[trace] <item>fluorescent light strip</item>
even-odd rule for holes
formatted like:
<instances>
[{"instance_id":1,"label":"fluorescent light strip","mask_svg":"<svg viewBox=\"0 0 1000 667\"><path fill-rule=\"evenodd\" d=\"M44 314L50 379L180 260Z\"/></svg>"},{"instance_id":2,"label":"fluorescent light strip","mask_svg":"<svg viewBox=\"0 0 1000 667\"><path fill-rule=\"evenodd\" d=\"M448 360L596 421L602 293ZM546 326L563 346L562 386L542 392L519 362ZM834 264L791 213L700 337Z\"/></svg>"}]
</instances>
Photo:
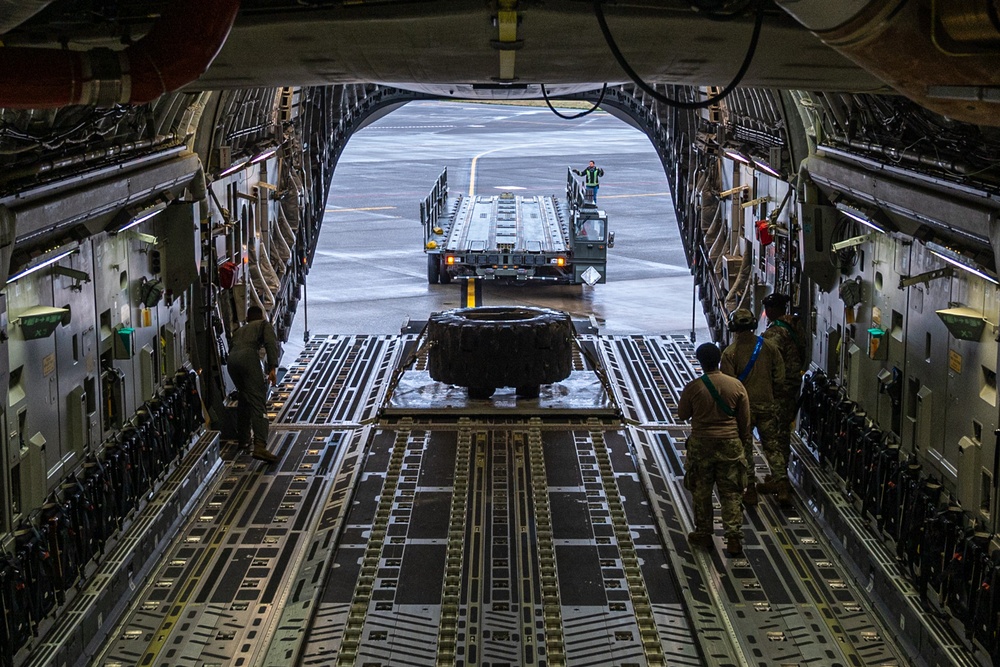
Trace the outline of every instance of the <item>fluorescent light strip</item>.
<instances>
[{"instance_id":1,"label":"fluorescent light strip","mask_svg":"<svg viewBox=\"0 0 1000 667\"><path fill-rule=\"evenodd\" d=\"M17 274L8 278L7 283L8 285L19 279L45 268L76 252L76 247L46 260L39 264L24 270Z\"/></svg>"},{"instance_id":2,"label":"fluorescent light strip","mask_svg":"<svg viewBox=\"0 0 1000 667\"><path fill-rule=\"evenodd\" d=\"M124 226L118 229L116 233L119 233L132 228L152 218L164 211L167 205L163 204L158 208L139 216Z\"/></svg>"},{"instance_id":3,"label":"fluorescent light strip","mask_svg":"<svg viewBox=\"0 0 1000 667\"><path fill-rule=\"evenodd\" d=\"M740 153L727 149L725 151L725 155L736 161L740 162L744 164L750 165L751 163L749 159Z\"/></svg>"},{"instance_id":4,"label":"fluorescent light strip","mask_svg":"<svg viewBox=\"0 0 1000 667\"><path fill-rule=\"evenodd\" d=\"M756 168L774 177L778 178L782 178L782 175L768 164L765 162L758 160L754 157L753 161Z\"/></svg>"},{"instance_id":5,"label":"fluorescent light strip","mask_svg":"<svg viewBox=\"0 0 1000 667\"><path fill-rule=\"evenodd\" d=\"M1000 280L984 272L969 266L957 260L931 249L928 249L931 253L948 263L984 279L996 285L1000 285Z\"/></svg>"},{"instance_id":6,"label":"fluorescent light strip","mask_svg":"<svg viewBox=\"0 0 1000 667\"><path fill-rule=\"evenodd\" d=\"M233 165L219 173L218 177L220 178L229 175L238 171L244 168L248 163L245 161Z\"/></svg>"},{"instance_id":7,"label":"fluorescent light strip","mask_svg":"<svg viewBox=\"0 0 1000 667\"><path fill-rule=\"evenodd\" d=\"M251 160L249 164L253 165L268 159L274 156L277 152L277 148L273 148L258 155Z\"/></svg>"},{"instance_id":8,"label":"fluorescent light strip","mask_svg":"<svg viewBox=\"0 0 1000 667\"><path fill-rule=\"evenodd\" d=\"M885 229L875 223L865 216L847 209L838 207L838 210L846 216L874 230L884 234L887 233Z\"/></svg>"}]
</instances>

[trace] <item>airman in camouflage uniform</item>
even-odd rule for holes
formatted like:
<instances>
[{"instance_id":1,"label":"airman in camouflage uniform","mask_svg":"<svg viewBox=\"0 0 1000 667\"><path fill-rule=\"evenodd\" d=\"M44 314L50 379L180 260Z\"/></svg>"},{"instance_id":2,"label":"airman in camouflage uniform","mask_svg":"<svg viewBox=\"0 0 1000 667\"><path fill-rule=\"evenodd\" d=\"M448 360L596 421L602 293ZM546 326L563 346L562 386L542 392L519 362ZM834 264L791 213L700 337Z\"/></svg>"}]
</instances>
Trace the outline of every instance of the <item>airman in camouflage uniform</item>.
<instances>
[{"instance_id":1,"label":"airman in camouflage uniform","mask_svg":"<svg viewBox=\"0 0 1000 667\"><path fill-rule=\"evenodd\" d=\"M741 383L721 373L718 369L721 353L716 345L706 342L695 351L704 372L703 376L691 382L683 389L678 403L677 416L680 420L691 420L691 431L687 441L685 487L692 492L695 530L688 535L691 545L712 548L712 487L718 488L723 526L727 542L726 551L733 556L742 552L742 514L740 499L746 484L747 463L744 452L746 443L751 443L750 406L746 390Z\"/></svg>"},{"instance_id":2,"label":"airman in camouflage uniform","mask_svg":"<svg viewBox=\"0 0 1000 667\"><path fill-rule=\"evenodd\" d=\"M769 462L782 451L780 443L779 410L775 400L774 390L784 382L785 371L781 353L774 343L754 334L758 321L750 310L738 308L730 317L729 330L735 334L733 342L723 351L720 368L723 373L738 379L744 384L749 397L752 426L756 428L765 456ZM754 506L758 501L755 478L751 475L743 499L745 504ZM752 446L748 446L745 454L749 465L753 465ZM781 474L786 475L784 467Z\"/></svg>"},{"instance_id":3,"label":"airman in camouflage uniform","mask_svg":"<svg viewBox=\"0 0 1000 667\"><path fill-rule=\"evenodd\" d=\"M778 446L767 459L772 472L770 478L758 487L761 492L777 493L779 502L785 504L791 501L791 486L787 477L787 466L790 455L791 430L797 414L802 374L805 358L805 337L796 318L786 314L788 297L779 293L773 293L762 299L766 315L770 323L763 335L765 339L774 342L781 352L785 368L784 380L780 386L775 388L775 397L778 409Z\"/></svg>"}]
</instances>

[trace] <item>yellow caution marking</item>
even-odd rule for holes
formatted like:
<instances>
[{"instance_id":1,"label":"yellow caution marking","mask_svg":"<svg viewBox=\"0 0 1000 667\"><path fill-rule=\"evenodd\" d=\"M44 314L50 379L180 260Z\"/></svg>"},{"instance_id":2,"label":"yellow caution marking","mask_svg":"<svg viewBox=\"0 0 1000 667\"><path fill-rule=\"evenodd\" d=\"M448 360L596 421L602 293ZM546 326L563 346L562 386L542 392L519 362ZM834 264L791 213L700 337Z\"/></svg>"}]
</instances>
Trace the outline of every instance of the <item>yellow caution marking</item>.
<instances>
[{"instance_id":1,"label":"yellow caution marking","mask_svg":"<svg viewBox=\"0 0 1000 667\"><path fill-rule=\"evenodd\" d=\"M481 292L479 279L470 278L465 281L464 296L465 294L465 307L477 307L481 305Z\"/></svg>"},{"instance_id":2,"label":"yellow caution marking","mask_svg":"<svg viewBox=\"0 0 1000 667\"><path fill-rule=\"evenodd\" d=\"M515 46L517 42L517 25L518 15L516 11L517 0L501 0L497 14L499 57L499 81L515 81Z\"/></svg>"}]
</instances>

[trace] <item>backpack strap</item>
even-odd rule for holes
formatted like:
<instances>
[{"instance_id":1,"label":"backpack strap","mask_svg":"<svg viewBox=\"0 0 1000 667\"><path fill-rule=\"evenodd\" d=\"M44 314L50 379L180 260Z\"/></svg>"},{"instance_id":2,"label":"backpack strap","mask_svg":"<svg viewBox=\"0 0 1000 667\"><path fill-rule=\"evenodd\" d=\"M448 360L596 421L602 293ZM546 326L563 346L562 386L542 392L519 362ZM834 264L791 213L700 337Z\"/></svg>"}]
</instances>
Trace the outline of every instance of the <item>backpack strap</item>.
<instances>
[{"instance_id":1,"label":"backpack strap","mask_svg":"<svg viewBox=\"0 0 1000 667\"><path fill-rule=\"evenodd\" d=\"M701 379L716 402L716 403L719 408L726 416L731 417L735 416L735 411L730 406L725 403L714 385L709 378L707 374L703 374L700 379Z\"/></svg>"},{"instance_id":2,"label":"backpack strap","mask_svg":"<svg viewBox=\"0 0 1000 667\"><path fill-rule=\"evenodd\" d=\"M757 336L757 342L750 359L743 371L738 375L738 379L742 382L746 380L753 368L761 350L764 342L763 336Z\"/></svg>"},{"instance_id":3,"label":"backpack strap","mask_svg":"<svg viewBox=\"0 0 1000 667\"><path fill-rule=\"evenodd\" d=\"M801 343L798 336L793 327L792 327L787 323L779 319L780 320L775 320L774 324L785 329L789 334L793 342L797 347L801 347Z\"/></svg>"}]
</instances>

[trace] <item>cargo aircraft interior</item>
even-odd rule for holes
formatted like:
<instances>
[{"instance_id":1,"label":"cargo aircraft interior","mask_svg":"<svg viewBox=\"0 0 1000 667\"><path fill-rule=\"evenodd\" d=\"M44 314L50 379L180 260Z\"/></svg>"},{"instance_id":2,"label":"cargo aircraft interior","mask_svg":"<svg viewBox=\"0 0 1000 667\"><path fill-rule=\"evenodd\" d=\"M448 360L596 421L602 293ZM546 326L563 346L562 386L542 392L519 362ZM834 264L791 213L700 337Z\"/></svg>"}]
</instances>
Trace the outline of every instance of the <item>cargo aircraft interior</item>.
<instances>
[{"instance_id":1,"label":"cargo aircraft interior","mask_svg":"<svg viewBox=\"0 0 1000 667\"><path fill-rule=\"evenodd\" d=\"M0 666L468 666L982 667L1000 664L1000 467L997 380L1000 313L1000 3L996 0L164 0L0 0L0 379ZM727 555L718 518L713 548L692 549L693 508L684 480L689 425L676 417L680 390L701 374L691 337L670 333L614 336L589 319L515 313L516 327L480 314L431 314L394 334L313 332L298 355L284 359L267 407L274 464L254 460L236 440L235 387L226 366L233 335L255 306L286 342L309 293L338 288L313 267L337 163L354 134L410 103L442 100L545 104L564 116L599 109L644 134L662 165L699 312L713 341L728 345L730 312L743 308L762 318L765 297L785 294L804 334L805 361L790 460L791 502L768 496L744 512L743 553ZM483 282L565 280L582 292L612 287L610 230L627 230L628 200L617 200L615 216L587 206L572 174L553 199L496 193L458 202L444 175L414 198L414 230L423 222L427 275L420 290L465 294L474 308ZM440 242L452 225L472 224L491 209L517 225L542 215L548 246L533 248L516 234L482 234L466 247ZM607 248L569 232L585 208ZM492 363L490 380L455 380L485 358ZM565 354L558 378L547 372L558 346ZM769 465L758 447L753 466L762 480Z\"/></svg>"}]
</instances>

